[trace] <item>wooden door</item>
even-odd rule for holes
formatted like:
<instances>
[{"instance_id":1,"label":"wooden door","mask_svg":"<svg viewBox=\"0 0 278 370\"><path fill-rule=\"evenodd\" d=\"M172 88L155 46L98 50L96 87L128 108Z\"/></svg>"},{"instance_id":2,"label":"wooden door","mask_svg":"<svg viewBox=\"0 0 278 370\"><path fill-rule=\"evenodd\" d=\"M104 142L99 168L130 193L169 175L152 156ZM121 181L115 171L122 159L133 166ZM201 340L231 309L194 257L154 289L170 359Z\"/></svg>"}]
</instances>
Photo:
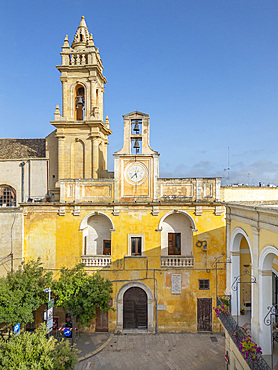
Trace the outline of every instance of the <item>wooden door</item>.
<instances>
[{"instance_id":1,"label":"wooden door","mask_svg":"<svg viewBox=\"0 0 278 370\"><path fill-rule=\"evenodd\" d=\"M103 255L111 255L111 240L103 240Z\"/></svg>"},{"instance_id":2,"label":"wooden door","mask_svg":"<svg viewBox=\"0 0 278 370\"><path fill-rule=\"evenodd\" d=\"M147 296L145 292L140 288L135 287L127 290L124 295L123 304L123 327L131 329L143 329L147 328Z\"/></svg>"},{"instance_id":3,"label":"wooden door","mask_svg":"<svg viewBox=\"0 0 278 370\"><path fill-rule=\"evenodd\" d=\"M108 311L106 312L102 312L99 307L96 310L96 324L95 331L98 332L108 332Z\"/></svg>"},{"instance_id":4,"label":"wooden door","mask_svg":"<svg viewBox=\"0 0 278 370\"><path fill-rule=\"evenodd\" d=\"M168 233L168 255L181 255L181 233Z\"/></svg>"},{"instance_id":5,"label":"wooden door","mask_svg":"<svg viewBox=\"0 0 278 370\"><path fill-rule=\"evenodd\" d=\"M200 331L211 331L212 329L212 298L198 298L197 301L197 330Z\"/></svg>"}]
</instances>

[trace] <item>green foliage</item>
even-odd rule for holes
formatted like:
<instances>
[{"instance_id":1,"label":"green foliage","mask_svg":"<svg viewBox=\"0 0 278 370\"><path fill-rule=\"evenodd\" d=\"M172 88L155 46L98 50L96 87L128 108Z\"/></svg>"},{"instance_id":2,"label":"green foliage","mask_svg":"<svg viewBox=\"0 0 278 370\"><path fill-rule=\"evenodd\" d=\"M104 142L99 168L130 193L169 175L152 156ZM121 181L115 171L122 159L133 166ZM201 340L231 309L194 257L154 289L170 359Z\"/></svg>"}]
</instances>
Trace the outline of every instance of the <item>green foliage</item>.
<instances>
[{"instance_id":1,"label":"green foliage","mask_svg":"<svg viewBox=\"0 0 278 370\"><path fill-rule=\"evenodd\" d=\"M64 341L57 343L57 340L52 337L48 339L46 338L47 330L45 325L42 325L33 333L26 332L18 336L12 336L10 340L6 341L0 339L0 369L19 370L31 369L48 370L55 369L53 370L73 369L74 365L78 362L78 351L75 347L71 348L68 342Z\"/></svg>"},{"instance_id":2,"label":"green foliage","mask_svg":"<svg viewBox=\"0 0 278 370\"><path fill-rule=\"evenodd\" d=\"M225 306L229 307L230 306L230 302L228 300L224 298L220 298L220 300L223 304L224 303Z\"/></svg>"},{"instance_id":3,"label":"green foliage","mask_svg":"<svg viewBox=\"0 0 278 370\"><path fill-rule=\"evenodd\" d=\"M6 323L9 329L19 322L22 326L33 320L32 312L39 308L42 304L46 303L48 299L47 294L43 293L43 289L50 285L52 281L52 274L45 272L39 259L36 261L32 260L25 264L23 263L16 272L9 272L6 277L0 277L0 323Z\"/></svg>"},{"instance_id":4,"label":"green foliage","mask_svg":"<svg viewBox=\"0 0 278 370\"><path fill-rule=\"evenodd\" d=\"M109 302L111 298L110 294L112 293L112 283L108 280L101 277L100 274L88 275L84 269L84 265L79 263L75 268L71 269L62 268L59 280L53 283L53 291L56 297L56 305L61 306L65 309L70 312L72 316L75 316L80 323L85 324L89 322L96 314L96 308L99 307L103 311L107 311L111 309Z\"/></svg>"}]
</instances>

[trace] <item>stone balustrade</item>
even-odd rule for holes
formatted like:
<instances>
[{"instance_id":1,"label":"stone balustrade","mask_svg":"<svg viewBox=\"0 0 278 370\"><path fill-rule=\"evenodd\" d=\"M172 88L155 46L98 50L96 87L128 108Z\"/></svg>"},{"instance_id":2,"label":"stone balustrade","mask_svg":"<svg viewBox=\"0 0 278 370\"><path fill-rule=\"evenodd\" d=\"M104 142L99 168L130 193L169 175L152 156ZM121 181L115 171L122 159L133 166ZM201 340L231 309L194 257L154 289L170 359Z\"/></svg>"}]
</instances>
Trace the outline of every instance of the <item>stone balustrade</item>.
<instances>
[{"instance_id":1,"label":"stone balustrade","mask_svg":"<svg viewBox=\"0 0 278 370\"><path fill-rule=\"evenodd\" d=\"M93 256L85 255L87 256L82 256L82 263L85 264L86 267L103 267L110 266L111 264L111 256L109 255L97 255Z\"/></svg>"},{"instance_id":2,"label":"stone balustrade","mask_svg":"<svg viewBox=\"0 0 278 370\"><path fill-rule=\"evenodd\" d=\"M73 65L84 65L88 64L88 54L86 53L82 54L78 53L74 53L69 56L70 63L68 64Z\"/></svg>"},{"instance_id":3,"label":"stone balustrade","mask_svg":"<svg viewBox=\"0 0 278 370\"><path fill-rule=\"evenodd\" d=\"M189 268L194 267L194 257L192 256L161 256L161 267L169 267L178 268L176 267Z\"/></svg>"}]
</instances>

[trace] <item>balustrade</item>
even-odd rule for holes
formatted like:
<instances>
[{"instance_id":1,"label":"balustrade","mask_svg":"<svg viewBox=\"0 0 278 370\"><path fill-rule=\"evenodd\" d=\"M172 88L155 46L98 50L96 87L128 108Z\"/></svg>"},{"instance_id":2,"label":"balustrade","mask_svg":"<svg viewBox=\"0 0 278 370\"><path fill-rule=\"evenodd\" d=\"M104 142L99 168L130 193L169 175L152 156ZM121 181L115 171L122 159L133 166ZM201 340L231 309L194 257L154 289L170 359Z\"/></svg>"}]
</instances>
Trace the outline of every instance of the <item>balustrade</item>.
<instances>
[{"instance_id":1,"label":"balustrade","mask_svg":"<svg viewBox=\"0 0 278 370\"><path fill-rule=\"evenodd\" d=\"M185 267L194 267L194 257L192 256L161 256L161 267Z\"/></svg>"},{"instance_id":2,"label":"balustrade","mask_svg":"<svg viewBox=\"0 0 278 370\"><path fill-rule=\"evenodd\" d=\"M103 267L110 266L111 264L111 256L107 255L99 255L93 256L85 255L87 256L82 256L82 263L85 264L86 267Z\"/></svg>"}]
</instances>

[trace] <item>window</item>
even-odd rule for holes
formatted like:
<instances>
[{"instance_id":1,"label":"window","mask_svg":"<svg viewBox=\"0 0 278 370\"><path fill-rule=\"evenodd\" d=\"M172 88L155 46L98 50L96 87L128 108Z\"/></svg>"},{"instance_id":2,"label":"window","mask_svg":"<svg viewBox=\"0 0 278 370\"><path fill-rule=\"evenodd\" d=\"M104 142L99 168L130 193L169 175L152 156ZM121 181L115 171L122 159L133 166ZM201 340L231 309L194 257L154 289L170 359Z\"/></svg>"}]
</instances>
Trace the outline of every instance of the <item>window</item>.
<instances>
[{"instance_id":1,"label":"window","mask_svg":"<svg viewBox=\"0 0 278 370\"><path fill-rule=\"evenodd\" d=\"M142 244L142 238L140 237L131 237L131 255L141 255L142 247L141 248Z\"/></svg>"},{"instance_id":2,"label":"window","mask_svg":"<svg viewBox=\"0 0 278 370\"><path fill-rule=\"evenodd\" d=\"M103 240L103 255L111 255L111 240Z\"/></svg>"},{"instance_id":3,"label":"window","mask_svg":"<svg viewBox=\"0 0 278 370\"><path fill-rule=\"evenodd\" d=\"M143 234L128 234L128 241L127 239L128 245L128 256L144 256L145 250L145 235Z\"/></svg>"},{"instance_id":4,"label":"window","mask_svg":"<svg viewBox=\"0 0 278 370\"><path fill-rule=\"evenodd\" d=\"M199 279L199 290L209 290L210 288L210 280L208 279Z\"/></svg>"},{"instance_id":5,"label":"window","mask_svg":"<svg viewBox=\"0 0 278 370\"><path fill-rule=\"evenodd\" d=\"M0 187L0 206L4 206L9 207L16 206L16 193L14 189L12 187L8 186L4 186Z\"/></svg>"},{"instance_id":6,"label":"window","mask_svg":"<svg viewBox=\"0 0 278 370\"><path fill-rule=\"evenodd\" d=\"M168 233L168 255L181 255L181 233Z\"/></svg>"}]
</instances>

